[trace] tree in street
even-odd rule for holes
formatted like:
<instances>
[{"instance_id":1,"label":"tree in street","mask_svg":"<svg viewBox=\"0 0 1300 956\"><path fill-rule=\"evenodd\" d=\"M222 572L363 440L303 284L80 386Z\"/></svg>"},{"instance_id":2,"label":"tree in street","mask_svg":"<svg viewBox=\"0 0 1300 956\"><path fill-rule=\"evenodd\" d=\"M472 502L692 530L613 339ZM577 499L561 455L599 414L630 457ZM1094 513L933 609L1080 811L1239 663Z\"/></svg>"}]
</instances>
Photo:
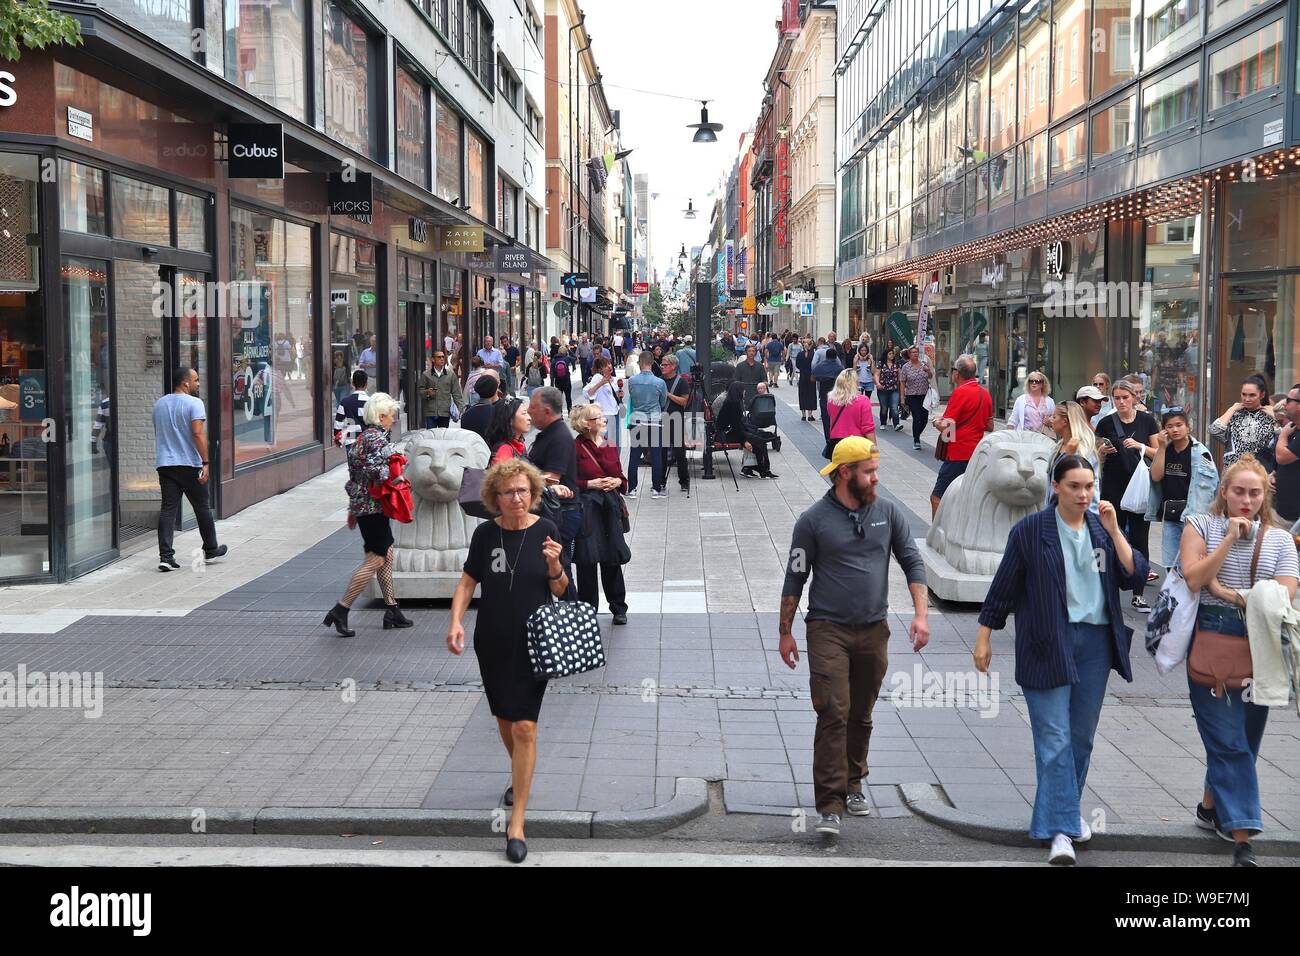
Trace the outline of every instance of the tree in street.
<instances>
[{"instance_id":1,"label":"tree in street","mask_svg":"<svg viewBox=\"0 0 1300 956\"><path fill-rule=\"evenodd\" d=\"M79 24L73 18L49 8L47 0L0 0L0 60L19 61L23 49L40 50L51 44L79 45L82 41Z\"/></svg>"}]
</instances>

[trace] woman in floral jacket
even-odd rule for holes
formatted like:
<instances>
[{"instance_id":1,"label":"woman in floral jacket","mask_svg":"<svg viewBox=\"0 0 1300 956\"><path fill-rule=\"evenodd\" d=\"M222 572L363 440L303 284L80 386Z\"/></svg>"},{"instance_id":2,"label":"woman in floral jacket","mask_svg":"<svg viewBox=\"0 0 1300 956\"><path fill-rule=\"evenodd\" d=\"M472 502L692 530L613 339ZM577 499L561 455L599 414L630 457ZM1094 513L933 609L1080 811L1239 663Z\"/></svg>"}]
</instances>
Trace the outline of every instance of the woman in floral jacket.
<instances>
[{"instance_id":1,"label":"woman in floral jacket","mask_svg":"<svg viewBox=\"0 0 1300 956\"><path fill-rule=\"evenodd\" d=\"M323 626L334 626L339 637L352 637L356 632L348 627L348 615L352 603L377 575L386 606L383 629L412 627L414 623L406 618L398 606L393 589L393 537L388 517L384 515L381 503L371 495L371 485L381 485L390 478L390 460L397 452L391 441L391 431L400 413L399 405L390 395L377 391L365 404L364 419L368 426L348 449L349 482L344 486L349 498L348 526L359 528L363 537L364 560L354 573L346 593L324 618Z\"/></svg>"}]
</instances>

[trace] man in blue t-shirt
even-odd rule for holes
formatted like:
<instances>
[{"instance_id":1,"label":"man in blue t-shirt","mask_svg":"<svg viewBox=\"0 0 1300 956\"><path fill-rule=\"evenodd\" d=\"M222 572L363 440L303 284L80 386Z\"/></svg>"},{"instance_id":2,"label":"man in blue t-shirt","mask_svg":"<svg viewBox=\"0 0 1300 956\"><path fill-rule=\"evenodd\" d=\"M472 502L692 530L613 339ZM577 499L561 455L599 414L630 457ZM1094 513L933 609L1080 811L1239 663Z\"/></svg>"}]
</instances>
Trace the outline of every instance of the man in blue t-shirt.
<instances>
[{"instance_id":1,"label":"man in blue t-shirt","mask_svg":"<svg viewBox=\"0 0 1300 956\"><path fill-rule=\"evenodd\" d=\"M179 367L172 376L173 392L158 399L153 410L156 451L156 463L162 494L162 500L158 531L160 571L168 572L182 567L175 559L173 537L182 495L190 501L201 533L205 561L211 561L226 554L227 547L218 543L206 487L210 475L204 404L195 395L199 386L198 372L188 367Z\"/></svg>"},{"instance_id":2,"label":"man in blue t-shirt","mask_svg":"<svg viewBox=\"0 0 1300 956\"><path fill-rule=\"evenodd\" d=\"M769 333L768 339L764 346L766 357L769 387L775 388L779 387L777 378L785 356L785 348L782 342L775 334Z\"/></svg>"}]
</instances>

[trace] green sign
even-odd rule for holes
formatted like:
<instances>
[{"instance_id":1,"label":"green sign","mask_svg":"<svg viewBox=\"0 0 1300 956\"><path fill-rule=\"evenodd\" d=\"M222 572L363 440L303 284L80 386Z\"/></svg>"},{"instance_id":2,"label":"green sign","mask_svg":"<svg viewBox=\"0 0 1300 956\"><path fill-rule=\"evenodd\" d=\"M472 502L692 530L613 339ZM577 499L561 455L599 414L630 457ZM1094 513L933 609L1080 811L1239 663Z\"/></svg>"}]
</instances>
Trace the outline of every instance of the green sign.
<instances>
[{"instance_id":1,"label":"green sign","mask_svg":"<svg viewBox=\"0 0 1300 956\"><path fill-rule=\"evenodd\" d=\"M768 303L769 306L779 308L785 304L785 300L784 293L778 293L770 296Z\"/></svg>"},{"instance_id":2,"label":"green sign","mask_svg":"<svg viewBox=\"0 0 1300 956\"><path fill-rule=\"evenodd\" d=\"M910 346L914 344L915 330L907 314L897 310L888 316L887 325L890 336L895 343L901 346Z\"/></svg>"},{"instance_id":3,"label":"green sign","mask_svg":"<svg viewBox=\"0 0 1300 956\"><path fill-rule=\"evenodd\" d=\"M367 306L371 306L375 304L377 300L377 296L374 292L364 291L358 294L358 301L360 305Z\"/></svg>"},{"instance_id":4,"label":"green sign","mask_svg":"<svg viewBox=\"0 0 1300 956\"><path fill-rule=\"evenodd\" d=\"M967 311L962 314L961 323L961 345L964 350L980 333L987 330L988 325L985 313L978 311Z\"/></svg>"}]
</instances>

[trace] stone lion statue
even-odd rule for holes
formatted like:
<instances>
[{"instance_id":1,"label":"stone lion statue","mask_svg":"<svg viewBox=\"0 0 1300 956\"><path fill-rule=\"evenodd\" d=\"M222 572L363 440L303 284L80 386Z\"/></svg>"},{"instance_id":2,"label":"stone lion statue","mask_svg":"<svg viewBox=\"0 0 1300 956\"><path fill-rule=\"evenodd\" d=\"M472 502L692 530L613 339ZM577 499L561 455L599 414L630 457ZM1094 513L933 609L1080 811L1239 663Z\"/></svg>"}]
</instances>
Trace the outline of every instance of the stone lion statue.
<instances>
[{"instance_id":1,"label":"stone lion statue","mask_svg":"<svg viewBox=\"0 0 1300 956\"><path fill-rule=\"evenodd\" d=\"M408 524L392 523L394 538L394 584L398 597L431 598L450 596L460 576L473 532L481 520L465 514L457 503L465 468L487 468L490 456L488 447L479 435L466 429L428 429L406 433L396 447L409 459L404 474L411 483L415 506L414 521ZM372 583L372 592L378 596L377 584Z\"/></svg>"},{"instance_id":2,"label":"stone lion statue","mask_svg":"<svg viewBox=\"0 0 1300 956\"><path fill-rule=\"evenodd\" d=\"M956 479L945 492L923 548L931 588L941 597L957 600L982 600L998 566L1012 526L1031 512L1041 509L1046 496L1047 468L1053 444L1045 435L1032 432L1001 430L986 435L977 447L964 475Z\"/></svg>"}]
</instances>

